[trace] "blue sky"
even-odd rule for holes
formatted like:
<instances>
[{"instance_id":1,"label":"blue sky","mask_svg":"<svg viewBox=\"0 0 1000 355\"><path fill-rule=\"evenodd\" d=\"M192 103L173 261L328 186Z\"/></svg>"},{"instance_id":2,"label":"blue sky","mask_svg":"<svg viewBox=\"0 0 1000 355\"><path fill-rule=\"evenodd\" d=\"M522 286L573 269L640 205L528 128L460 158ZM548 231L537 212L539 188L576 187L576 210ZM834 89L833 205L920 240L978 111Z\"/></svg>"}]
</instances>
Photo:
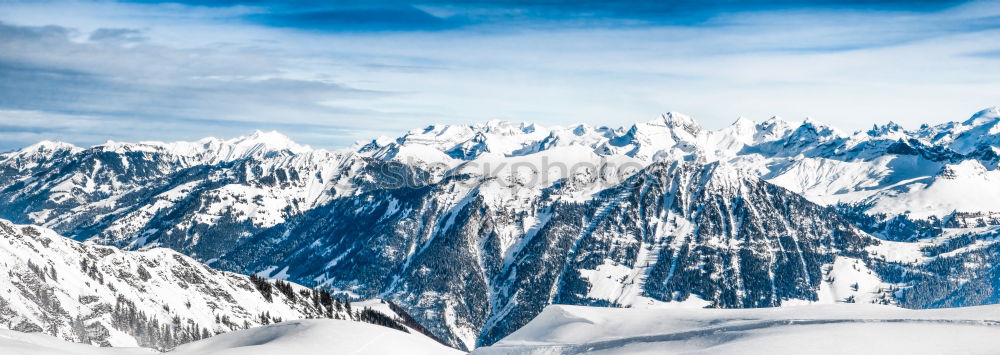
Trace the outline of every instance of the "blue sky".
<instances>
[{"instance_id":1,"label":"blue sky","mask_svg":"<svg viewBox=\"0 0 1000 355\"><path fill-rule=\"evenodd\" d=\"M409 129L436 123L464 124L499 118L557 126L578 123L617 126L651 119L663 111L678 111L692 115L708 128L721 128L742 115L758 121L776 115L795 121L808 116L850 131L893 120L906 127L962 119L983 108L1000 104L1000 2L881 1L571 1L370 1L353 3L332 1L133 1L0 1L0 150L14 149L42 139L61 140L85 146L111 140L194 140L205 136L234 137L257 129L281 131L300 142L328 149L381 135L396 136Z\"/></svg>"}]
</instances>

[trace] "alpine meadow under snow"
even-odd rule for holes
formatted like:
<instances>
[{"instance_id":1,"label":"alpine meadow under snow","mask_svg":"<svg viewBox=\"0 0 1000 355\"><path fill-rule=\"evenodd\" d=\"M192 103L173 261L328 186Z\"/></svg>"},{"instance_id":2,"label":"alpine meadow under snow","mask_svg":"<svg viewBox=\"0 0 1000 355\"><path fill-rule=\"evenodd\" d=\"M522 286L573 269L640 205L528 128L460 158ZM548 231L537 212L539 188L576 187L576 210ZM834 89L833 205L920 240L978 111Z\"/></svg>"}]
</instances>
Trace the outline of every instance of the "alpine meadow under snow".
<instances>
[{"instance_id":1,"label":"alpine meadow under snow","mask_svg":"<svg viewBox=\"0 0 1000 355\"><path fill-rule=\"evenodd\" d=\"M0 352L19 354L77 353L255 354L332 351L339 353L653 353L989 353L998 347L1000 282L1000 106L958 121L909 129L890 123L849 134L817 121L789 122L775 117L759 123L743 118L720 130L705 130L691 117L674 112L629 127L553 126L495 121L470 126L432 125L395 138L382 137L337 151L311 149L272 131L231 139L206 138L195 142L114 142L88 147L45 141L0 156L0 263L8 275L0 280L0 328Z\"/></svg>"}]
</instances>

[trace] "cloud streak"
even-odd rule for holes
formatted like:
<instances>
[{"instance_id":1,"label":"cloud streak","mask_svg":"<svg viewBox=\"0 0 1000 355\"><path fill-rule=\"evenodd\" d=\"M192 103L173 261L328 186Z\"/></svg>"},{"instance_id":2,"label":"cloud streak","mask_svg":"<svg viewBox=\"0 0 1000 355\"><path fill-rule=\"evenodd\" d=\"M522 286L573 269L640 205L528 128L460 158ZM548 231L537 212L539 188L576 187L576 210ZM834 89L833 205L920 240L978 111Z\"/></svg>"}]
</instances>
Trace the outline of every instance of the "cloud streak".
<instances>
[{"instance_id":1,"label":"cloud streak","mask_svg":"<svg viewBox=\"0 0 1000 355\"><path fill-rule=\"evenodd\" d=\"M566 1L478 0L467 1L439 0L415 2L395 0L375 0L358 3L303 0L295 1L258 0L250 3L250 13L245 17L267 25L315 30L340 31L376 31L413 30L430 31L489 25L538 28L543 27L586 27L597 25L620 27L641 27L671 25L705 25L720 14L798 10L896 11L916 14L941 11L960 5L964 1L838 0L750 0L742 1L720 0L686 0L664 1L625 0L617 1L588 0ZM174 2L196 7L223 8L249 4L241 1L179 0ZM135 3L155 4L160 2L140 0Z\"/></svg>"},{"instance_id":2,"label":"cloud streak","mask_svg":"<svg viewBox=\"0 0 1000 355\"><path fill-rule=\"evenodd\" d=\"M318 123L323 117L366 114L362 111L323 104L324 101L347 98L368 98L392 95L388 93L354 88L326 80L310 80L282 77L279 61L256 57L252 60L241 58L249 48L226 52L200 48L178 49L146 43L141 31L130 29L99 29L90 33L85 41L73 41L75 30L57 26L34 27L0 24L0 84L0 109L105 118L120 125L122 120L184 126L197 131L205 127L226 128L238 131L262 127L310 129L325 128L325 132L346 132L345 128L333 120L329 123ZM37 132L46 128L46 120L33 120L40 126L15 129L9 123L0 135L10 133ZM109 134L108 138L144 138L134 136L122 137ZM49 127L54 133L67 133L56 127ZM216 129L219 134L231 135L231 131Z\"/></svg>"},{"instance_id":3,"label":"cloud streak","mask_svg":"<svg viewBox=\"0 0 1000 355\"><path fill-rule=\"evenodd\" d=\"M257 14L246 16L251 20L270 26L285 27L312 30L335 31L377 31L381 30L398 31L426 30L430 31L452 29L463 26L465 21L454 18L440 18L412 6L403 7L371 8L328 9L274 13Z\"/></svg>"}]
</instances>

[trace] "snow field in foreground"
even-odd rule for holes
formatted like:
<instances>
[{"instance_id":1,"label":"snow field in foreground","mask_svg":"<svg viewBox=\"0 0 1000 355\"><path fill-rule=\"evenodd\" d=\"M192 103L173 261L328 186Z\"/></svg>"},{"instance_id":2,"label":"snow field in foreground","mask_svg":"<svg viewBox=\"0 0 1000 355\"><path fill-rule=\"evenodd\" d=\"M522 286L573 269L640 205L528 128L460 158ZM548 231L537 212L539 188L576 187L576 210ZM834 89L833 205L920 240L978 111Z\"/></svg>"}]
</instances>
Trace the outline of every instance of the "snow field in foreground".
<instances>
[{"instance_id":1,"label":"snow field in foreground","mask_svg":"<svg viewBox=\"0 0 1000 355\"><path fill-rule=\"evenodd\" d=\"M329 354L370 354L374 355L395 354L434 355L463 354L463 352L447 347L419 334L407 333L384 327L365 323L342 320L296 320L224 334L183 345L165 354L175 355L286 355ZM154 350L139 348L103 348L67 342L53 337L36 333L25 333L0 329L0 355L108 355L159 354Z\"/></svg>"},{"instance_id":2,"label":"snow field in foreground","mask_svg":"<svg viewBox=\"0 0 1000 355\"><path fill-rule=\"evenodd\" d=\"M856 304L816 305L758 309L616 309L574 306L550 306L527 325L491 347L477 349L473 354L790 354L996 354L1000 351L1000 306L989 306L928 310L911 310L894 307Z\"/></svg>"}]
</instances>

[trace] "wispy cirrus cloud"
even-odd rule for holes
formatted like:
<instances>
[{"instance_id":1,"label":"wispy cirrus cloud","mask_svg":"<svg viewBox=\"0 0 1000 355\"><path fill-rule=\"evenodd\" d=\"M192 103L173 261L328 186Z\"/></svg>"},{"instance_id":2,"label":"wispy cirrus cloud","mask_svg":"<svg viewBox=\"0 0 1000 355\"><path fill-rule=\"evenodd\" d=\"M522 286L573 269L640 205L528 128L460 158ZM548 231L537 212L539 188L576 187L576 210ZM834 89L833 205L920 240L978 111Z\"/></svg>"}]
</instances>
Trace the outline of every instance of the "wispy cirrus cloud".
<instances>
[{"instance_id":1,"label":"wispy cirrus cloud","mask_svg":"<svg viewBox=\"0 0 1000 355\"><path fill-rule=\"evenodd\" d=\"M210 48L175 48L149 43L140 29L99 29L87 34L60 26L17 26L0 23L0 109L58 114L64 119L76 114L90 121L101 117L120 126L122 120L149 121L210 133L204 127L215 127L214 133L228 135L261 127L310 129L343 134L348 131L334 120L324 124L322 118L342 115L374 115L378 114L323 103L341 98L369 98L392 94L349 87L333 81L287 77L280 69L280 60L252 55L253 48L216 49ZM0 134L34 132L49 129L64 136L67 130L60 131L45 120L30 120L35 126L7 124ZM142 139L141 129L128 136L110 135L104 139ZM25 143L3 138L10 148ZM85 39L73 40L74 35Z\"/></svg>"},{"instance_id":2,"label":"wispy cirrus cloud","mask_svg":"<svg viewBox=\"0 0 1000 355\"><path fill-rule=\"evenodd\" d=\"M996 49L994 50L985 50L972 52L967 54L968 55L972 57L989 58L1000 58L1000 49Z\"/></svg>"},{"instance_id":3,"label":"wispy cirrus cloud","mask_svg":"<svg viewBox=\"0 0 1000 355\"><path fill-rule=\"evenodd\" d=\"M130 43L142 42L148 39L148 38L144 36L141 30L124 28L101 28L92 32L89 36L89 41L96 42Z\"/></svg>"}]
</instances>

